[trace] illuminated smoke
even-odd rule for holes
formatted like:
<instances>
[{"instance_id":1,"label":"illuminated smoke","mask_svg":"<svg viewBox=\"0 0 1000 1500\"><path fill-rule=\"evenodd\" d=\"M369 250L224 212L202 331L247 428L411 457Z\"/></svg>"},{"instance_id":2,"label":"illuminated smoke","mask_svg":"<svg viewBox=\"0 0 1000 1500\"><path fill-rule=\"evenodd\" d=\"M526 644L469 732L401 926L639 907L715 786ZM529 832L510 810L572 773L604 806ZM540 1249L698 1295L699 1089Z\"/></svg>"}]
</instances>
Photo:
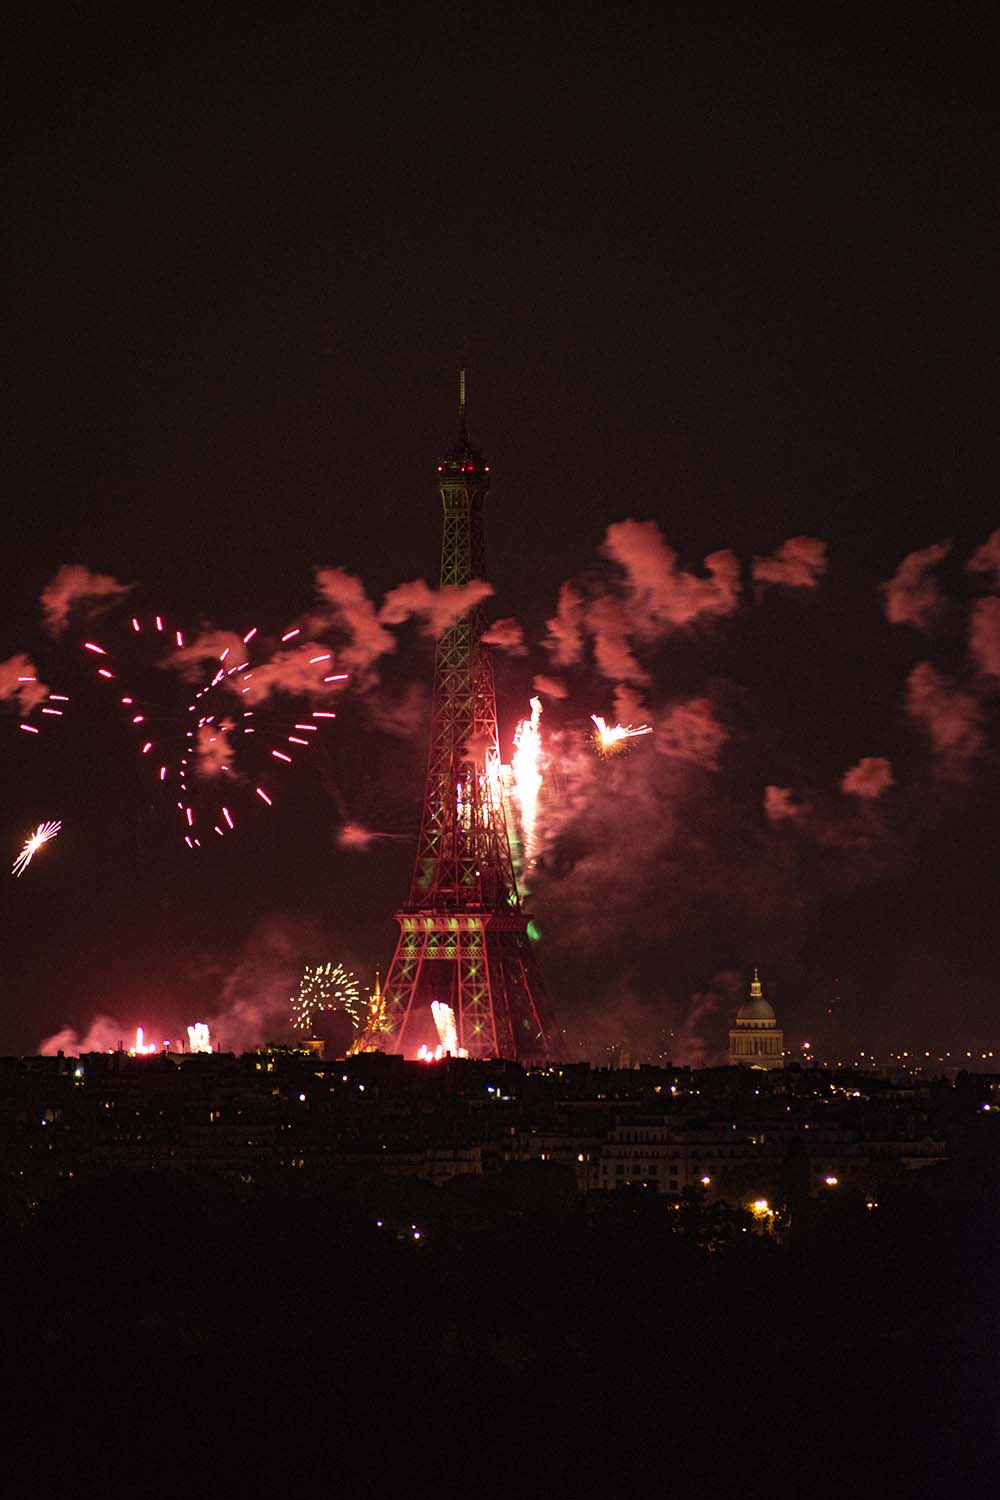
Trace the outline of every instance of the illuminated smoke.
<instances>
[{"instance_id":1,"label":"illuminated smoke","mask_svg":"<svg viewBox=\"0 0 1000 1500\"><path fill-rule=\"evenodd\" d=\"M435 591L424 580L419 579L399 585L387 593L378 617L383 624L398 625L413 617L421 618L425 633L436 639L477 605L494 593L493 586L481 580L473 580L463 585L445 585Z\"/></svg>"},{"instance_id":2,"label":"illuminated smoke","mask_svg":"<svg viewBox=\"0 0 1000 1500\"><path fill-rule=\"evenodd\" d=\"M862 757L856 765L844 773L841 783L841 789L844 793L872 801L876 800L890 787L895 784L890 761L883 757Z\"/></svg>"},{"instance_id":3,"label":"illuminated smoke","mask_svg":"<svg viewBox=\"0 0 1000 1500\"><path fill-rule=\"evenodd\" d=\"M1000 598L992 596L978 600L973 607L970 623L969 648L978 669L984 674L1000 681Z\"/></svg>"},{"instance_id":4,"label":"illuminated smoke","mask_svg":"<svg viewBox=\"0 0 1000 1500\"><path fill-rule=\"evenodd\" d=\"M38 678L37 670L29 657L23 653L18 653L0 663L0 701L11 701L16 703L19 716L25 718L48 697L49 689Z\"/></svg>"},{"instance_id":5,"label":"illuminated smoke","mask_svg":"<svg viewBox=\"0 0 1000 1500\"><path fill-rule=\"evenodd\" d=\"M639 663L631 646L631 635L635 627L632 613L621 600L609 595L594 600L587 610L587 625L592 637L595 667L607 681L618 682L647 683L650 679L649 674Z\"/></svg>"},{"instance_id":6,"label":"illuminated smoke","mask_svg":"<svg viewBox=\"0 0 1000 1500\"><path fill-rule=\"evenodd\" d=\"M695 698L673 705L656 730L655 744L659 753L713 770L717 768L721 749L729 738L728 732L715 718L708 700L704 698Z\"/></svg>"},{"instance_id":7,"label":"illuminated smoke","mask_svg":"<svg viewBox=\"0 0 1000 1500\"><path fill-rule=\"evenodd\" d=\"M951 542L943 542L910 553L901 562L893 578L881 586L887 619L893 624L910 624L925 630L943 599L936 579L929 576L930 570L944 560L950 552Z\"/></svg>"},{"instance_id":8,"label":"illuminated smoke","mask_svg":"<svg viewBox=\"0 0 1000 1500\"><path fill-rule=\"evenodd\" d=\"M537 854L536 828L539 796L542 783L542 752L540 732L541 702L536 696L530 699L531 717L520 721L515 730L511 763L512 779L512 794L517 806L520 823L525 866L532 866Z\"/></svg>"},{"instance_id":9,"label":"illuminated smoke","mask_svg":"<svg viewBox=\"0 0 1000 1500\"><path fill-rule=\"evenodd\" d=\"M243 637L236 632L206 627L194 640L171 651L160 664L164 669L176 671L185 681L200 682L204 676L205 664L212 663L214 667L224 660L236 664L245 661Z\"/></svg>"},{"instance_id":10,"label":"illuminated smoke","mask_svg":"<svg viewBox=\"0 0 1000 1500\"><path fill-rule=\"evenodd\" d=\"M993 586L1000 588L1000 529L996 529L966 564L968 571L992 574L992 580Z\"/></svg>"},{"instance_id":11,"label":"illuminated smoke","mask_svg":"<svg viewBox=\"0 0 1000 1500\"><path fill-rule=\"evenodd\" d=\"M614 689L613 700L614 717L619 723L644 718L648 710L641 694L627 683L617 683Z\"/></svg>"},{"instance_id":12,"label":"illuminated smoke","mask_svg":"<svg viewBox=\"0 0 1000 1500\"><path fill-rule=\"evenodd\" d=\"M81 565L63 565L42 591L41 602L46 627L51 634L58 635L65 627L74 604L85 602L92 607L105 608L132 589L134 585L123 584L111 576L94 572Z\"/></svg>"},{"instance_id":13,"label":"illuminated smoke","mask_svg":"<svg viewBox=\"0 0 1000 1500\"><path fill-rule=\"evenodd\" d=\"M495 621L483 632L482 639L484 643L504 650L511 655L524 655L527 651L524 640L523 628L515 618L506 617Z\"/></svg>"},{"instance_id":14,"label":"illuminated smoke","mask_svg":"<svg viewBox=\"0 0 1000 1500\"><path fill-rule=\"evenodd\" d=\"M569 691L566 685L561 679L543 674L536 674L533 683L535 693L543 696L547 696L557 700L562 700L568 697Z\"/></svg>"},{"instance_id":15,"label":"illuminated smoke","mask_svg":"<svg viewBox=\"0 0 1000 1500\"><path fill-rule=\"evenodd\" d=\"M234 727L231 721L225 720L219 725L201 724L196 731L196 771L199 776L210 778L232 770L233 750L228 737Z\"/></svg>"},{"instance_id":16,"label":"illuminated smoke","mask_svg":"<svg viewBox=\"0 0 1000 1500\"><path fill-rule=\"evenodd\" d=\"M930 738L941 774L952 779L962 780L967 772L968 763L984 749L981 707L973 695L957 686L926 660L914 667L908 678L906 704L908 712L926 731Z\"/></svg>"},{"instance_id":17,"label":"illuminated smoke","mask_svg":"<svg viewBox=\"0 0 1000 1500\"><path fill-rule=\"evenodd\" d=\"M630 594L642 617L646 617L645 628L689 625L701 615L721 615L731 613L739 602L739 560L731 550L716 551L705 558L706 579L678 569L676 553L666 542L655 522L630 519L609 525L601 551L624 569Z\"/></svg>"},{"instance_id":18,"label":"illuminated smoke","mask_svg":"<svg viewBox=\"0 0 1000 1500\"><path fill-rule=\"evenodd\" d=\"M373 727L401 739L408 739L425 731L429 717L429 695L424 683L410 682L398 695L377 689L365 699L365 712Z\"/></svg>"},{"instance_id":19,"label":"illuminated smoke","mask_svg":"<svg viewBox=\"0 0 1000 1500\"><path fill-rule=\"evenodd\" d=\"M380 657L395 650L396 639L379 621L377 613L360 580L342 568L318 568L315 575L317 590L323 602L330 610L332 623L346 634L347 640L337 653L345 668L358 676L357 686L362 687L371 679L371 668Z\"/></svg>"},{"instance_id":20,"label":"illuminated smoke","mask_svg":"<svg viewBox=\"0 0 1000 1500\"><path fill-rule=\"evenodd\" d=\"M771 823L782 823L795 821L806 817L811 810L809 804L798 799L791 789L774 785L767 785L764 791L764 812Z\"/></svg>"},{"instance_id":21,"label":"illuminated smoke","mask_svg":"<svg viewBox=\"0 0 1000 1500\"><path fill-rule=\"evenodd\" d=\"M52 1056L61 1052L65 1055L79 1056L92 1052L109 1052L118 1048L123 1036L123 1029L120 1022L105 1015L96 1015L86 1032L80 1035L72 1027L66 1027L40 1042L38 1049L39 1055Z\"/></svg>"},{"instance_id":22,"label":"illuminated smoke","mask_svg":"<svg viewBox=\"0 0 1000 1500\"><path fill-rule=\"evenodd\" d=\"M583 628L585 615L583 597L579 589L569 581L561 585L558 598L556 615L547 622L548 633L544 643L551 653L554 664L561 667L570 667L580 662L583 655Z\"/></svg>"},{"instance_id":23,"label":"illuminated smoke","mask_svg":"<svg viewBox=\"0 0 1000 1500\"><path fill-rule=\"evenodd\" d=\"M768 557L753 557L752 575L754 582L760 585L774 584L786 587L807 588L815 587L827 569L827 545L824 541L806 536L798 536L787 539L779 548L776 553Z\"/></svg>"}]
</instances>

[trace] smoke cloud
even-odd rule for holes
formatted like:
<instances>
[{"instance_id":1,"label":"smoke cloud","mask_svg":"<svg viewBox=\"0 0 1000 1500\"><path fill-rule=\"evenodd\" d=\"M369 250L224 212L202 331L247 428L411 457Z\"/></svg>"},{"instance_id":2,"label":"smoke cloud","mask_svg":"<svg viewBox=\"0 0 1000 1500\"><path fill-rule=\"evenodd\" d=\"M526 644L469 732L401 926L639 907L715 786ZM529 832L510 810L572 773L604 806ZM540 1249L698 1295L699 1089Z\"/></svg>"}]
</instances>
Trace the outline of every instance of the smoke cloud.
<instances>
[{"instance_id":1,"label":"smoke cloud","mask_svg":"<svg viewBox=\"0 0 1000 1500\"><path fill-rule=\"evenodd\" d=\"M893 624L909 624L925 630L943 600L937 580L929 576L930 570L946 558L950 551L951 542L943 542L913 552L904 557L892 579L881 585L887 619Z\"/></svg>"},{"instance_id":2,"label":"smoke cloud","mask_svg":"<svg viewBox=\"0 0 1000 1500\"><path fill-rule=\"evenodd\" d=\"M37 670L29 657L23 653L18 653L0 663L0 701L16 702L19 717L24 718L41 702L48 697L49 688L37 678Z\"/></svg>"},{"instance_id":3,"label":"smoke cloud","mask_svg":"<svg viewBox=\"0 0 1000 1500\"><path fill-rule=\"evenodd\" d=\"M116 1050L120 1042L124 1042L125 1032L120 1022L105 1015L96 1015L82 1036L73 1027L66 1027L41 1041L38 1046L38 1054L44 1056L54 1056L60 1052L68 1056L78 1056L91 1052L104 1052Z\"/></svg>"},{"instance_id":4,"label":"smoke cloud","mask_svg":"<svg viewBox=\"0 0 1000 1500\"><path fill-rule=\"evenodd\" d=\"M774 785L766 785L764 792L764 812L769 821L773 823L783 823L797 821L807 817L811 810L810 805L806 802L799 800L791 789Z\"/></svg>"},{"instance_id":5,"label":"smoke cloud","mask_svg":"<svg viewBox=\"0 0 1000 1500\"><path fill-rule=\"evenodd\" d=\"M368 598L361 581L355 576L340 568L319 568L315 575L317 590L330 611L333 623L347 634L347 642L338 652L338 658L353 677L355 687L361 690L373 679L372 667L380 657L396 649L395 637L380 622L374 606Z\"/></svg>"},{"instance_id":6,"label":"smoke cloud","mask_svg":"<svg viewBox=\"0 0 1000 1500\"><path fill-rule=\"evenodd\" d=\"M45 625L51 634L57 635L65 628L74 605L85 602L92 608L105 608L132 589L134 585L121 583L111 576L94 572L81 565L67 565L61 567L42 591L41 602Z\"/></svg>"},{"instance_id":7,"label":"smoke cloud","mask_svg":"<svg viewBox=\"0 0 1000 1500\"><path fill-rule=\"evenodd\" d=\"M548 632L544 644L551 654L554 665L562 667L570 667L580 662L583 655L584 600L580 591L572 582L565 582L560 587L556 614L547 623Z\"/></svg>"},{"instance_id":8,"label":"smoke cloud","mask_svg":"<svg viewBox=\"0 0 1000 1500\"><path fill-rule=\"evenodd\" d=\"M290 998L296 993L304 964L304 956L316 950L316 923L314 919L275 914L262 919L248 938L241 959L223 983L219 1011L208 1021L213 1042L219 1050L239 1052L249 1050L282 1036L287 1028Z\"/></svg>"},{"instance_id":9,"label":"smoke cloud","mask_svg":"<svg viewBox=\"0 0 1000 1500\"><path fill-rule=\"evenodd\" d=\"M162 666L166 669L176 671L186 681L199 682L205 677L205 662L214 662L215 666L242 664L246 659L246 649L242 637L234 632L206 626L198 637L184 646L176 648L164 659ZM228 651L226 662L222 664L221 657Z\"/></svg>"},{"instance_id":10,"label":"smoke cloud","mask_svg":"<svg viewBox=\"0 0 1000 1500\"><path fill-rule=\"evenodd\" d=\"M806 536L796 536L785 541L771 557L753 557L752 578L759 585L771 584L788 587L815 587L827 569L827 545L824 541Z\"/></svg>"},{"instance_id":11,"label":"smoke cloud","mask_svg":"<svg viewBox=\"0 0 1000 1500\"><path fill-rule=\"evenodd\" d=\"M662 754L713 770L717 768L722 747L729 738L728 731L717 721L707 698L699 697L673 706L656 730L655 745Z\"/></svg>"},{"instance_id":12,"label":"smoke cloud","mask_svg":"<svg viewBox=\"0 0 1000 1500\"><path fill-rule=\"evenodd\" d=\"M992 574L992 586L1000 588L1000 529L996 529L966 564L968 571Z\"/></svg>"},{"instance_id":13,"label":"smoke cloud","mask_svg":"<svg viewBox=\"0 0 1000 1500\"><path fill-rule=\"evenodd\" d=\"M425 634L437 639L462 617L494 592L492 585L476 579L464 585L445 585L435 591L424 580L418 579L398 586L386 594L379 617L383 624L398 625L413 617L421 618Z\"/></svg>"},{"instance_id":14,"label":"smoke cloud","mask_svg":"<svg viewBox=\"0 0 1000 1500\"><path fill-rule=\"evenodd\" d=\"M198 729L196 739L196 773L203 778L211 778L231 771L233 756L233 750L228 737L234 727L232 721L225 720L217 726L205 724Z\"/></svg>"},{"instance_id":15,"label":"smoke cloud","mask_svg":"<svg viewBox=\"0 0 1000 1500\"><path fill-rule=\"evenodd\" d=\"M841 789L844 793L872 801L877 800L894 782L891 764L889 760L883 757L862 757L856 765L845 772L841 782Z\"/></svg>"},{"instance_id":16,"label":"smoke cloud","mask_svg":"<svg viewBox=\"0 0 1000 1500\"><path fill-rule=\"evenodd\" d=\"M981 707L973 695L957 686L926 660L914 667L908 678L906 701L907 711L927 732L936 755L940 773L953 779L964 779L970 761L984 750Z\"/></svg>"},{"instance_id":17,"label":"smoke cloud","mask_svg":"<svg viewBox=\"0 0 1000 1500\"><path fill-rule=\"evenodd\" d=\"M629 519L609 526L601 550L625 571L628 591L639 612L638 626L656 627L689 625L701 615L719 615L733 612L739 601L739 560L731 550L716 551L705 558L707 579L679 570L675 552L667 544L655 522Z\"/></svg>"},{"instance_id":18,"label":"smoke cloud","mask_svg":"<svg viewBox=\"0 0 1000 1500\"><path fill-rule=\"evenodd\" d=\"M527 651L524 640L523 628L517 620L510 617L495 620L484 632L482 638L484 643L504 650L513 655L525 655Z\"/></svg>"},{"instance_id":19,"label":"smoke cloud","mask_svg":"<svg viewBox=\"0 0 1000 1500\"><path fill-rule=\"evenodd\" d=\"M974 606L971 614L969 645L971 654L980 672L1000 682L1000 598L992 596L979 600Z\"/></svg>"},{"instance_id":20,"label":"smoke cloud","mask_svg":"<svg viewBox=\"0 0 1000 1500\"><path fill-rule=\"evenodd\" d=\"M549 675L541 674L536 674L533 683L535 693L555 699L560 700L568 698L568 688L562 680Z\"/></svg>"}]
</instances>

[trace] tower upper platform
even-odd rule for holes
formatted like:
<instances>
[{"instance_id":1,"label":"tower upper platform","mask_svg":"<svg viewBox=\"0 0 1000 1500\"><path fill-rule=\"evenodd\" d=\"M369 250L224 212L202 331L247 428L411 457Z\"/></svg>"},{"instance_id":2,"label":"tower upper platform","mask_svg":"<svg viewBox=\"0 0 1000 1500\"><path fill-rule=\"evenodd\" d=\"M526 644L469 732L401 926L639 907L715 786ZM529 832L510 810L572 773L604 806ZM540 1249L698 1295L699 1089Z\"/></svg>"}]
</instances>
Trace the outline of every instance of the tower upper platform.
<instances>
[{"instance_id":1,"label":"tower upper platform","mask_svg":"<svg viewBox=\"0 0 1000 1500\"><path fill-rule=\"evenodd\" d=\"M481 451L471 445L468 435L466 413L466 391L465 370L461 369L459 380L459 428L457 440L448 454L437 466L437 475L448 478L465 475L488 475L490 471Z\"/></svg>"}]
</instances>

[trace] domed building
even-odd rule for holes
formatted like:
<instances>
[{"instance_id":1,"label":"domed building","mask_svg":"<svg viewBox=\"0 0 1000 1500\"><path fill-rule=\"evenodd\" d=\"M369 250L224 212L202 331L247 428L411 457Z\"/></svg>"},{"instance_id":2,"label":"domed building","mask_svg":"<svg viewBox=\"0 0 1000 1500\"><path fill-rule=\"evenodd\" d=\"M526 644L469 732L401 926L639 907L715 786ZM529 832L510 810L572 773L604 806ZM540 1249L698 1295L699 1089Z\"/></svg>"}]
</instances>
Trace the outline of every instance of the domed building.
<instances>
[{"instance_id":1,"label":"domed building","mask_svg":"<svg viewBox=\"0 0 1000 1500\"><path fill-rule=\"evenodd\" d=\"M774 1010L763 994L758 971L755 967L748 999L738 1009L734 1026L730 1031L730 1065L764 1069L783 1067L783 1032L778 1026Z\"/></svg>"}]
</instances>

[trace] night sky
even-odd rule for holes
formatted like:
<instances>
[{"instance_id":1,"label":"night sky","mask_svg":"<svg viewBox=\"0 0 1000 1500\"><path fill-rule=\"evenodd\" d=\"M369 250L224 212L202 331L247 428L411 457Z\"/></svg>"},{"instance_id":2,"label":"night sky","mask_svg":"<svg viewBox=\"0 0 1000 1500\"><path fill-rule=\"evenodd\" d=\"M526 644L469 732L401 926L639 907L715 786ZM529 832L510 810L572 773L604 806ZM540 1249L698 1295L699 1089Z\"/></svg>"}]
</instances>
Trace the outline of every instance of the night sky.
<instances>
[{"instance_id":1,"label":"night sky","mask_svg":"<svg viewBox=\"0 0 1000 1500\"><path fill-rule=\"evenodd\" d=\"M527 654L496 653L505 747L540 673L566 692L543 700L550 761L541 863L531 884L546 974L569 1047L618 1041L698 1062L720 1055L734 1000L756 963L793 1044L993 1046L1000 944L996 915L1000 545L981 551L1000 526L995 229L998 133L990 51L969 18L847 7L797 22L702 16L696 7L409 8L364 5L278 20L22 18L9 37L4 269L6 514L0 662L26 651L51 689L71 694L73 711L38 737L18 732L18 701L0 702L4 857L43 818L63 818L64 832L20 880L3 879L0 1051L27 1051L65 1025L85 1034L95 1015L168 1034L190 1020L240 1015L237 1043L270 1032L303 962L342 960L367 983L390 959L419 816L432 643L414 621L345 693L324 744L231 839L192 854L177 837L177 816L81 663L80 640L120 636L133 610L274 639L313 608L317 567L347 569L374 600L415 577L436 582L441 531L434 465L455 438L456 366L469 365L470 430L494 470L487 525L492 614L521 623ZM65 563L135 586L102 614L78 605L59 636L43 629L41 591ZM589 714L614 715L616 686L655 733L606 763L588 748ZM705 557L731 551L739 569L711 604L667 565L650 583L660 535L684 574L706 580ZM578 660L544 643L565 582L579 601ZM824 544L797 573L781 545L803 536ZM361 850L343 847L345 821L380 835ZM171 675L149 667L146 681L167 698Z\"/></svg>"}]
</instances>

